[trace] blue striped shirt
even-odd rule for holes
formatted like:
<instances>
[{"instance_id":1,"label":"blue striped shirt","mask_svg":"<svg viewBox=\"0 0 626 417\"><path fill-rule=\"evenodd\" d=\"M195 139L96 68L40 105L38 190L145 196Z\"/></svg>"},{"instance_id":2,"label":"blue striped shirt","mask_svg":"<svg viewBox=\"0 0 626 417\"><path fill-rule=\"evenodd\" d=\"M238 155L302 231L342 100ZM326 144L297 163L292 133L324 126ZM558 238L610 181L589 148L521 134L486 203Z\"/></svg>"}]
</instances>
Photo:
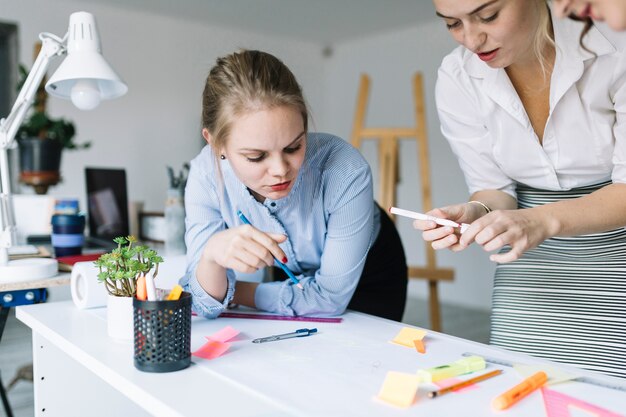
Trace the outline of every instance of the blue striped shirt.
<instances>
[{"instance_id":1,"label":"blue striped shirt","mask_svg":"<svg viewBox=\"0 0 626 417\"><path fill-rule=\"evenodd\" d=\"M288 281L260 283L256 289L255 302L258 309L287 315L336 315L344 312L354 292L363 269L369 248L377 237L380 226L379 212L374 204L371 172L368 164L357 150L340 138L328 134L308 133L305 158L293 188L287 196L278 200L267 199L262 203L258 202L246 187L236 176L227 159L217 162L210 147L206 146L192 162L185 193L186 220L187 270L180 284L193 295L193 309L200 314L210 318L218 316L233 298L236 276L235 271L227 270L228 288L225 300L219 301L207 294L196 279L196 269L206 242L214 233L243 224L235 213L240 209L255 227L261 231L285 234L288 240L280 244L288 259L287 265L299 279L305 289L301 290Z\"/></svg>"}]
</instances>

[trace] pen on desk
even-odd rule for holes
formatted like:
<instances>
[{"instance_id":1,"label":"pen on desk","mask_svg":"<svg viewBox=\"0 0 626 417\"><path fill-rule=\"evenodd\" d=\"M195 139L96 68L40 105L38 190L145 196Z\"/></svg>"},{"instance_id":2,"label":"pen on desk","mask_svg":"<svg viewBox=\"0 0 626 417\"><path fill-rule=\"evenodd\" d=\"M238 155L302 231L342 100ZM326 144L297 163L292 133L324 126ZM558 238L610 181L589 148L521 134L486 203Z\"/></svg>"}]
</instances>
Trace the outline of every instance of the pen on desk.
<instances>
[{"instance_id":1,"label":"pen on desk","mask_svg":"<svg viewBox=\"0 0 626 417\"><path fill-rule=\"evenodd\" d=\"M298 288L303 289L303 287L300 283L299 281L296 277L289 269L286 265L274 257L275 262L287 275L290 279ZM242 222L248 225L252 225L243 213L239 210L237 212L238 217L240 218Z\"/></svg>"},{"instance_id":2,"label":"pen on desk","mask_svg":"<svg viewBox=\"0 0 626 417\"><path fill-rule=\"evenodd\" d=\"M311 329L303 328L304 329L299 329L294 332L276 335L271 336L267 337L259 338L252 340L253 343L261 343L280 340L298 337L303 337L308 336L317 332L316 328Z\"/></svg>"},{"instance_id":3,"label":"pen on desk","mask_svg":"<svg viewBox=\"0 0 626 417\"><path fill-rule=\"evenodd\" d=\"M497 369L490 372L468 379L438 390L427 393L429 398L435 398L445 394L465 387L501 374L504 371Z\"/></svg>"},{"instance_id":4,"label":"pen on desk","mask_svg":"<svg viewBox=\"0 0 626 417\"><path fill-rule=\"evenodd\" d=\"M469 226L469 224L463 223L458 223L451 220L428 215L421 213L415 212L394 207L390 207L389 210L390 213L414 219L432 221L438 224L444 226L459 227L462 234Z\"/></svg>"},{"instance_id":5,"label":"pen on desk","mask_svg":"<svg viewBox=\"0 0 626 417\"><path fill-rule=\"evenodd\" d=\"M502 410L508 408L535 390L539 388L547 382L547 375L544 371L539 371L512 388L495 398L492 402L493 409Z\"/></svg>"}]
</instances>

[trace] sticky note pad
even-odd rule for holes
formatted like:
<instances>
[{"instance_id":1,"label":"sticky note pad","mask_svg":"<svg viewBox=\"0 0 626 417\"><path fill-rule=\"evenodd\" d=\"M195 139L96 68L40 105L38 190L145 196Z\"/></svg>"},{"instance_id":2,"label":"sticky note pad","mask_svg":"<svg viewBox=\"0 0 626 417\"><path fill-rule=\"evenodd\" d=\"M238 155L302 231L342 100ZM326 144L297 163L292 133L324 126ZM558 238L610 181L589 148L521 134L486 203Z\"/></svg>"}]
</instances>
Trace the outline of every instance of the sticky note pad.
<instances>
[{"instance_id":1,"label":"sticky note pad","mask_svg":"<svg viewBox=\"0 0 626 417\"><path fill-rule=\"evenodd\" d=\"M206 343L191 355L207 359L214 359L220 356L228 350L230 346L230 344L217 341L213 340L210 340Z\"/></svg>"},{"instance_id":2,"label":"sticky note pad","mask_svg":"<svg viewBox=\"0 0 626 417\"><path fill-rule=\"evenodd\" d=\"M229 326L227 326L210 336L207 336L207 339L216 341L221 342L226 342L238 335L241 332Z\"/></svg>"},{"instance_id":3,"label":"sticky note pad","mask_svg":"<svg viewBox=\"0 0 626 417\"><path fill-rule=\"evenodd\" d=\"M406 327L404 327L395 337L391 342L405 346L411 348L415 347L414 340L421 340L428 333L424 330Z\"/></svg>"},{"instance_id":4,"label":"sticky note pad","mask_svg":"<svg viewBox=\"0 0 626 417\"><path fill-rule=\"evenodd\" d=\"M378 395L378 398L383 401L399 407L406 408L413 404L419 384L419 378L414 374L410 374L392 371L387 373L387 374L382 387Z\"/></svg>"}]
</instances>

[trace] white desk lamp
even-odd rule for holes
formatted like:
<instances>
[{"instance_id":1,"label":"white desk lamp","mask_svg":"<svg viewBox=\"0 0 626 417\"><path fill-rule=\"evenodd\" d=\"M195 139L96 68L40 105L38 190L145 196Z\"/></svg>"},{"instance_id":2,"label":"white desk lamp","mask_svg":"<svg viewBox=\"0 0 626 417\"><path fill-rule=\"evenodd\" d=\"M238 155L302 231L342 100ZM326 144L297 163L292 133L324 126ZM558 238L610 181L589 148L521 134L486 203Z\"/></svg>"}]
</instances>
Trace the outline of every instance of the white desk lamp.
<instances>
[{"instance_id":1,"label":"white desk lamp","mask_svg":"<svg viewBox=\"0 0 626 417\"><path fill-rule=\"evenodd\" d=\"M10 113L5 119L0 120L0 282L5 281L13 282L45 278L57 275L57 261L52 259L32 258L9 261L8 250L15 242L16 229L10 187L7 149L15 147L15 135L32 105L37 90L53 57L68 54L46 85L46 90L50 95L72 100L73 104L80 109L89 110L94 108L103 100L116 98L127 93L127 86L102 57L100 40L94 16L86 12L77 12L70 15L69 30L63 38L44 32L39 35L42 47Z\"/></svg>"}]
</instances>

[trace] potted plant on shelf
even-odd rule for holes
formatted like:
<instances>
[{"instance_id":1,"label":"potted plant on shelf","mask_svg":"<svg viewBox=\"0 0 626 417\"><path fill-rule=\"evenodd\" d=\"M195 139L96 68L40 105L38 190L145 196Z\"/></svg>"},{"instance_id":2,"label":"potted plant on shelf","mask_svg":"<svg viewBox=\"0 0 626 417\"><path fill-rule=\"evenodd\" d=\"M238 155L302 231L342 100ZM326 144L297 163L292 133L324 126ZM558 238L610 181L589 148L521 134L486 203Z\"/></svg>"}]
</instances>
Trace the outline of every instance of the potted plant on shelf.
<instances>
[{"instance_id":1,"label":"potted plant on shelf","mask_svg":"<svg viewBox=\"0 0 626 417\"><path fill-rule=\"evenodd\" d=\"M45 78L38 88L31 113L18 130L16 134L16 138L20 151L20 182L33 186L37 194L45 194L49 186L57 184L61 180L60 171L62 149L84 149L90 146L91 142L78 143L74 142L75 128L72 123L62 118L53 119L48 116L46 109L48 95L45 90ZM18 90L19 92L26 79L28 72L23 65L20 64Z\"/></svg>"},{"instance_id":2,"label":"potted plant on shelf","mask_svg":"<svg viewBox=\"0 0 626 417\"><path fill-rule=\"evenodd\" d=\"M150 274L155 278L158 273L158 268L163 259L155 251L144 245L138 245L135 236L115 237L114 241L118 246L109 253L103 254L94 264L99 269L98 280L104 284L108 293L107 308L107 326L109 335L115 338L125 340L132 340L133 334L133 306L132 301L136 294L138 277Z\"/></svg>"}]
</instances>

